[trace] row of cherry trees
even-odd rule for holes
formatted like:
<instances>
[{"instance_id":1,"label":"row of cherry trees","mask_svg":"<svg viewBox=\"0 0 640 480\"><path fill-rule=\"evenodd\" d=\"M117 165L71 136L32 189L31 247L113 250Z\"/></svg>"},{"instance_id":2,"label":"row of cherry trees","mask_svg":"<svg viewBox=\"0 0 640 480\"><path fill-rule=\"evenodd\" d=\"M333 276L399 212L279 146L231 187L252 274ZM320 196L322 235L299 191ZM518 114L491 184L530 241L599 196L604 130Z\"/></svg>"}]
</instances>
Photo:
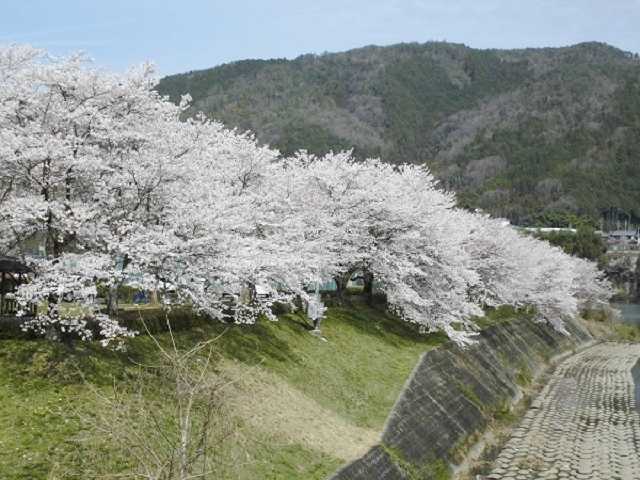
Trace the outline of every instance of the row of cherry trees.
<instances>
[{"instance_id":1,"label":"row of cherry trees","mask_svg":"<svg viewBox=\"0 0 640 480\"><path fill-rule=\"evenodd\" d=\"M117 289L126 276L135 275L148 290L169 283L182 301L215 318L222 318L228 294L243 297L234 313L237 322L253 322L260 314L272 318L271 304L307 296L306 286L333 277L342 288L352 273L360 270L386 294L388 305L404 319L428 330L441 330L463 344L474 329L472 318L482 314L482 306L534 305L540 317L562 331L564 319L576 315L581 305L600 305L610 297L610 288L593 264L566 255L546 243L520 234L502 221L455 208L455 196L439 189L428 169L412 165L392 166L376 160L355 161L348 152L315 157L304 152L282 159L276 151L258 144L252 136L229 130L205 118L179 119L190 100L187 96L178 107L155 93L153 71L148 65L119 76L89 68L82 55L58 60L26 45L0 49L0 253L23 254L26 245L43 242L46 255L30 259L36 274L31 282L20 287L17 297L21 305L38 304L38 315L24 326L41 333L52 330L89 339L99 336L104 341L131 334L115 320ZM109 290L108 311L98 310L95 299L98 284ZM269 289L269 295L256 295L256 288Z\"/></svg>"}]
</instances>

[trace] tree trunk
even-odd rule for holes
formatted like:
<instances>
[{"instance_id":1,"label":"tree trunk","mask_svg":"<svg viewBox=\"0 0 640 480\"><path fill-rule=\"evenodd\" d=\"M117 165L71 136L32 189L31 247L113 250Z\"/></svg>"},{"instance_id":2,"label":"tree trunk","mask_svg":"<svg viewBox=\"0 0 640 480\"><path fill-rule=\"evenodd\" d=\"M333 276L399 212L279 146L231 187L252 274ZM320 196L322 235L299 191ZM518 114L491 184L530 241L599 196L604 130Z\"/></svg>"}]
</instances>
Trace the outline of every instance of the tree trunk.
<instances>
[{"instance_id":1,"label":"tree trunk","mask_svg":"<svg viewBox=\"0 0 640 480\"><path fill-rule=\"evenodd\" d=\"M337 296L340 301L344 301L346 298L346 293L348 285L349 280L350 280L353 273L353 269L348 271L333 278L336 284L336 290Z\"/></svg>"},{"instance_id":2,"label":"tree trunk","mask_svg":"<svg viewBox=\"0 0 640 480\"><path fill-rule=\"evenodd\" d=\"M51 173L51 159L47 158L43 165L42 182L43 186L41 192L44 200L47 204L46 223L46 242L45 247L47 256L52 256L56 259L62 255L62 249L63 245L58 238L58 234L55 230L53 212L49 203L52 200L51 195L52 193L48 184Z\"/></svg>"},{"instance_id":3,"label":"tree trunk","mask_svg":"<svg viewBox=\"0 0 640 480\"><path fill-rule=\"evenodd\" d=\"M118 283L109 286L107 298L107 314L111 317L117 316L118 312Z\"/></svg>"},{"instance_id":4,"label":"tree trunk","mask_svg":"<svg viewBox=\"0 0 640 480\"><path fill-rule=\"evenodd\" d=\"M118 313L118 294L119 288L124 282L124 272L130 262L128 255L125 255L122 260L121 275L117 276L118 280L109 286L108 296L107 301L107 312L110 317L117 317Z\"/></svg>"},{"instance_id":5,"label":"tree trunk","mask_svg":"<svg viewBox=\"0 0 640 480\"><path fill-rule=\"evenodd\" d=\"M635 299L640 300L640 255L636 263L635 276L635 292L634 290Z\"/></svg>"},{"instance_id":6,"label":"tree trunk","mask_svg":"<svg viewBox=\"0 0 640 480\"><path fill-rule=\"evenodd\" d=\"M193 391L186 385L181 385L184 381L178 380L177 390L179 403L181 407L179 424L180 430L180 442L178 455L179 459L179 480L186 480L191 478L191 465L189 457L190 442L192 435L191 429L192 425L191 413L194 398Z\"/></svg>"},{"instance_id":7,"label":"tree trunk","mask_svg":"<svg viewBox=\"0 0 640 480\"><path fill-rule=\"evenodd\" d=\"M4 311L5 307L4 305L5 289L5 285L4 287L5 281L5 273L3 272L1 273L0 290L0 316L5 313Z\"/></svg>"},{"instance_id":8,"label":"tree trunk","mask_svg":"<svg viewBox=\"0 0 640 480\"><path fill-rule=\"evenodd\" d=\"M373 304L373 281L374 277L373 273L365 270L363 274L364 285L363 292L367 302L369 305Z\"/></svg>"}]
</instances>

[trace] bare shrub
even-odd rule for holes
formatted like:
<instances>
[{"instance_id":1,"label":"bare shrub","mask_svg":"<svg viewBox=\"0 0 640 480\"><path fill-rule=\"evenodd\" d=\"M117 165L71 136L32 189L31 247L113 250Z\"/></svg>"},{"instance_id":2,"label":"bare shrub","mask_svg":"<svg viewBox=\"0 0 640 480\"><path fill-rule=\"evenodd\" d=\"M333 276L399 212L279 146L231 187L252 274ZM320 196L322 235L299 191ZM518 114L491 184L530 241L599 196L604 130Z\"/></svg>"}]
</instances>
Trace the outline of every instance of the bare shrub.
<instances>
[{"instance_id":1,"label":"bare shrub","mask_svg":"<svg viewBox=\"0 0 640 480\"><path fill-rule=\"evenodd\" d=\"M165 346L155 337L149 334L158 352L157 365L139 365L131 380L113 385L106 393L89 384L95 396L98 407L92 415L82 414L82 420L94 438L102 438L107 451L118 459L114 463L125 470L107 474L96 472L96 478L130 478L154 480L191 480L218 479L227 474L232 467L231 455L224 442L235 433L234 423L226 405L224 388L233 382L214 370L217 357L213 345L216 339L198 343L188 350L179 348L170 329L170 346Z\"/></svg>"}]
</instances>

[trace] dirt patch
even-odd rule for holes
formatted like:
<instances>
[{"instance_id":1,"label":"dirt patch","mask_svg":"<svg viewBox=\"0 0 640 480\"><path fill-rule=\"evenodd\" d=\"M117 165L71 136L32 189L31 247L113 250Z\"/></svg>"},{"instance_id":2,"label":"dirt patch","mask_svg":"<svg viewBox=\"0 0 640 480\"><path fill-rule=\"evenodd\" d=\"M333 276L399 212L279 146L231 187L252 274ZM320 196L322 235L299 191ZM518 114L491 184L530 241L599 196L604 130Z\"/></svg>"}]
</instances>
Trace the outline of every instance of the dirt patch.
<instances>
[{"instance_id":1,"label":"dirt patch","mask_svg":"<svg viewBox=\"0 0 640 480\"><path fill-rule=\"evenodd\" d=\"M280 377L258 366L250 367L240 363L228 361L224 363L223 368L230 378L237 379L229 390L231 409L240 417L255 428L265 432L286 443L296 443L346 461L351 461L363 455L379 441L380 436L378 432L356 426L338 415L334 412L323 407L300 391L294 388Z\"/></svg>"}]
</instances>

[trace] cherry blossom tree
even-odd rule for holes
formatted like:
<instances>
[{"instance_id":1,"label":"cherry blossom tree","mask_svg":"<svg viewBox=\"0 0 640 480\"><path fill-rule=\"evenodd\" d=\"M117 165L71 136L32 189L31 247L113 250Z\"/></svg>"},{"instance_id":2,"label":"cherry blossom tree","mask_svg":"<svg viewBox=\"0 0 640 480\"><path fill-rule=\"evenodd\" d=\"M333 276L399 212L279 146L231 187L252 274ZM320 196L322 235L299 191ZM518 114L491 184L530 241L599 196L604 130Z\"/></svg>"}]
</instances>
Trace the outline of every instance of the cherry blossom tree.
<instances>
[{"instance_id":1,"label":"cherry blossom tree","mask_svg":"<svg viewBox=\"0 0 640 480\"><path fill-rule=\"evenodd\" d=\"M303 152L288 161L288 170L294 172L293 201L308 221L306 238L315 238L325 250L325 264L318 267L318 271L333 276L339 288L343 288L353 272L362 271L374 278L386 295L390 307L406 320L417 324L425 330L445 329L454 336L450 323L464 324L471 315L481 313L477 305L469 301L467 291L469 282L475 281L476 274L465 265L464 254L460 241L463 235L452 236L448 225L454 202L453 196L437 189L435 180L425 168L407 165L396 167L376 160L356 161L346 152L316 158Z\"/></svg>"},{"instance_id":2,"label":"cherry blossom tree","mask_svg":"<svg viewBox=\"0 0 640 480\"><path fill-rule=\"evenodd\" d=\"M605 304L612 290L592 263L570 257L543 241L523 235L502 220L456 208L454 195L441 189L427 168L413 165L389 165L377 159L355 160L350 152L330 153L319 158L302 151L286 159L248 134L235 131L200 116L181 122L180 115L190 102L188 96L177 106L154 92L155 76L148 64L119 76L92 68L81 54L59 59L27 46L0 47L0 253L19 255L31 262L35 273L31 282L18 288L17 299L26 312L28 304L37 304L37 316L23 323L27 329L60 337L100 338L104 341L132 334L117 323L117 288L133 274L144 289L170 289L179 301L213 318L252 323L262 316L273 319L272 304L307 299L309 285L333 277L342 292L354 272L363 272L369 293L374 281L386 296L388 308L425 331L441 330L458 343L468 343L476 327L471 320L487 307L503 305L534 306L541 319L564 331L564 320L577 315L579 308ZM95 301L99 285L109 289L107 310L99 309ZM43 251L38 258L29 257L28 250L39 243Z\"/></svg>"},{"instance_id":3,"label":"cherry blossom tree","mask_svg":"<svg viewBox=\"0 0 640 480\"><path fill-rule=\"evenodd\" d=\"M115 286L120 275L117 258L128 260L123 241L144 226L155 222L165 199L162 191L168 181L166 164L184 154L184 128L178 119L181 109L160 98L152 89L155 82L150 66L145 66L122 77L87 68L85 59L81 56L58 59L48 57L45 53L26 47L10 47L0 52L0 145L0 184L4 187L2 212L3 250L20 253L26 243L43 241L45 257L36 263L36 275L33 281L18 292L20 303L38 303L38 318L24 325L28 328L37 326L59 333L77 333L83 338L91 338L96 328L107 338L121 332L106 315L98 314L88 300L96 296L85 294L100 280ZM63 315L61 308L64 300L78 303L87 308L70 309Z\"/></svg>"}]
</instances>

